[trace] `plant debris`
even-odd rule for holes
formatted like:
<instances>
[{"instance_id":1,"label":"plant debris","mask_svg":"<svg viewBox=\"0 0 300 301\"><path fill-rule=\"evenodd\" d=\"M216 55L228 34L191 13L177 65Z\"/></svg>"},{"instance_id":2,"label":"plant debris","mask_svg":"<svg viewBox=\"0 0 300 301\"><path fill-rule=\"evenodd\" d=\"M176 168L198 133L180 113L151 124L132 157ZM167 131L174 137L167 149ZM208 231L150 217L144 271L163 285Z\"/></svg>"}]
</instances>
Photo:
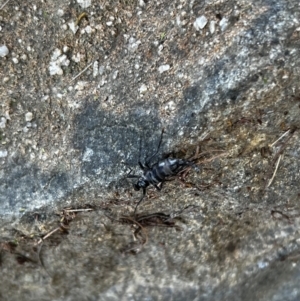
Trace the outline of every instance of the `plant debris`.
<instances>
[{"instance_id":1,"label":"plant debris","mask_svg":"<svg viewBox=\"0 0 300 301\"><path fill-rule=\"evenodd\" d=\"M127 215L122 215L117 219L107 215L107 217L114 221L131 225L134 230L133 234L134 236L134 241L129 243L127 246L121 249L121 254L136 254L140 253L144 245L149 242L148 234L145 228L154 227L163 227L174 228L178 231L182 230L181 226L176 225L176 219L185 211L191 211L195 210L199 206L189 205L180 210L167 214L162 212L158 212L147 214L140 214L131 216Z\"/></svg>"}]
</instances>

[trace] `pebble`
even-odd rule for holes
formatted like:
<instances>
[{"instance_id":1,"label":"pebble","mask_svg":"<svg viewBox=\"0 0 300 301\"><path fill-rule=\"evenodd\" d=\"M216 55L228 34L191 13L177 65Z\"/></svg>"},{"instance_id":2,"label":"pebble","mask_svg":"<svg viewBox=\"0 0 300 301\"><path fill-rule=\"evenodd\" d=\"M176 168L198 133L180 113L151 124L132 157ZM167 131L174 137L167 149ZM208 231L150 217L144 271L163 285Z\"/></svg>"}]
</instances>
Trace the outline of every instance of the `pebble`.
<instances>
[{"instance_id":1,"label":"pebble","mask_svg":"<svg viewBox=\"0 0 300 301\"><path fill-rule=\"evenodd\" d=\"M8 153L7 150L0 150L0 158L3 158L7 157Z\"/></svg>"},{"instance_id":2,"label":"pebble","mask_svg":"<svg viewBox=\"0 0 300 301\"><path fill-rule=\"evenodd\" d=\"M58 9L57 11L57 15L60 17L62 17L64 15L64 11L62 9Z\"/></svg>"},{"instance_id":3,"label":"pebble","mask_svg":"<svg viewBox=\"0 0 300 301\"><path fill-rule=\"evenodd\" d=\"M87 147L83 155L82 160L82 161L87 162L91 162L91 158L94 154L94 151L90 148Z\"/></svg>"},{"instance_id":4,"label":"pebble","mask_svg":"<svg viewBox=\"0 0 300 301\"><path fill-rule=\"evenodd\" d=\"M168 65L161 65L158 69L159 72L162 73L169 70L170 69L170 65L166 64Z\"/></svg>"},{"instance_id":5,"label":"pebble","mask_svg":"<svg viewBox=\"0 0 300 301\"><path fill-rule=\"evenodd\" d=\"M202 15L203 16L198 17L195 21L193 25L194 25L195 29L199 31L199 30L204 28L206 25L208 21L206 17Z\"/></svg>"},{"instance_id":6,"label":"pebble","mask_svg":"<svg viewBox=\"0 0 300 301\"><path fill-rule=\"evenodd\" d=\"M32 112L27 112L25 115L25 121L29 122L33 119L33 115Z\"/></svg>"},{"instance_id":7,"label":"pebble","mask_svg":"<svg viewBox=\"0 0 300 301\"><path fill-rule=\"evenodd\" d=\"M113 80L115 80L117 78L119 71L117 70L115 71L114 72L112 76Z\"/></svg>"},{"instance_id":8,"label":"pebble","mask_svg":"<svg viewBox=\"0 0 300 301\"><path fill-rule=\"evenodd\" d=\"M73 54L72 59L73 61L77 63L81 61L81 55L79 52L75 54Z\"/></svg>"},{"instance_id":9,"label":"pebble","mask_svg":"<svg viewBox=\"0 0 300 301\"><path fill-rule=\"evenodd\" d=\"M162 54L161 53L163 49L164 48L162 44L158 46L158 54Z\"/></svg>"},{"instance_id":10,"label":"pebble","mask_svg":"<svg viewBox=\"0 0 300 301\"><path fill-rule=\"evenodd\" d=\"M175 105L174 101L170 101L166 104L165 109L165 110L170 111L174 111L176 109L176 105Z\"/></svg>"},{"instance_id":11,"label":"pebble","mask_svg":"<svg viewBox=\"0 0 300 301\"><path fill-rule=\"evenodd\" d=\"M105 68L102 64L99 68L99 74L102 75L104 74Z\"/></svg>"},{"instance_id":12,"label":"pebble","mask_svg":"<svg viewBox=\"0 0 300 301\"><path fill-rule=\"evenodd\" d=\"M79 27L78 26L74 21L72 21L68 23L68 25L71 31L72 31L75 35Z\"/></svg>"},{"instance_id":13,"label":"pebble","mask_svg":"<svg viewBox=\"0 0 300 301\"><path fill-rule=\"evenodd\" d=\"M9 52L9 51L6 45L1 45L0 48L0 57L5 57Z\"/></svg>"},{"instance_id":14,"label":"pebble","mask_svg":"<svg viewBox=\"0 0 300 301\"><path fill-rule=\"evenodd\" d=\"M128 47L129 51L134 52L136 51L138 47L141 43L141 41L140 40L136 41L137 40L133 37L130 37L129 39L129 43Z\"/></svg>"},{"instance_id":15,"label":"pebble","mask_svg":"<svg viewBox=\"0 0 300 301\"><path fill-rule=\"evenodd\" d=\"M219 24L219 25L221 29L221 31L223 31L227 28L228 24L228 19L226 18L222 18L222 19Z\"/></svg>"},{"instance_id":16,"label":"pebble","mask_svg":"<svg viewBox=\"0 0 300 301\"><path fill-rule=\"evenodd\" d=\"M58 49L55 49L51 57L51 59L49 67L49 72L51 76L56 75L62 75L63 73L61 66L68 66L70 62L65 54L62 54L61 50L57 48Z\"/></svg>"},{"instance_id":17,"label":"pebble","mask_svg":"<svg viewBox=\"0 0 300 301\"><path fill-rule=\"evenodd\" d=\"M217 22L213 21L210 21L209 28L211 34L213 34L215 31L215 23Z\"/></svg>"},{"instance_id":18,"label":"pebble","mask_svg":"<svg viewBox=\"0 0 300 301\"><path fill-rule=\"evenodd\" d=\"M99 68L98 65L99 65L98 61L95 61L93 64L93 75L94 79L98 74L99 72Z\"/></svg>"},{"instance_id":19,"label":"pebble","mask_svg":"<svg viewBox=\"0 0 300 301\"><path fill-rule=\"evenodd\" d=\"M6 118L5 117L1 117L0 120L0 128L2 128L2 129L6 127Z\"/></svg>"},{"instance_id":20,"label":"pebble","mask_svg":"<svg viewBox=\"0 0 300 301\"><path fill-rule=\"evenodd\" d=\"M56 48L53 52L53 53L51 57L51 61L55 61L57 58L58 60L58 58L62 53L60 49Z\"/></svg>"},{"instance_id":21,"label":"pebble","mask_svg":"<svg viewBox=\"0 0 300 301\"><path fill-rule=\"evenodd\" d=\"M89 25L84 28L86 29L84 29L87 34L90 34L95 30L90 26Z\"/></svg>"},{"instance_id":22,"label":"pebble","mask_svg":"<svg viewBox=\"0 0 300 301\"><path fill-rule=\"evenodd\" d=\"M147 86L144 84L142 84L139 90L140 94L142 94L147 91Z\"/></svg>"},{"instance_id":23,"label":"pebble","mask_svg":"<svg viewBox=\"0 0 300 301\"><path fill-rule=\"evenodd\" d=\"M140 7L144 7L145 6L145 2L143 0L139 0L139 5Z\"/></svg>"},{"instance_id":24,"label":"pebble","mask_svg":"<svg viewBox=\"0 0 300 301\"><path fill-rule=\"evenodd\" d=\"M75 86L75 90L80 91L84 90L85 88L88 84L88 82L84 81L78 81L78 82Z\"/></svg>"},{"instance_id":25,"label":"pebble","mask_svg":"<svg viewBox=\"0 0 300 301\"><path fill-rule=\"evenodd\" d=\"M77 0L77 3L83 8L88 8L91 4L92 1L90 0Z\"/></svg>"}]
</instances>

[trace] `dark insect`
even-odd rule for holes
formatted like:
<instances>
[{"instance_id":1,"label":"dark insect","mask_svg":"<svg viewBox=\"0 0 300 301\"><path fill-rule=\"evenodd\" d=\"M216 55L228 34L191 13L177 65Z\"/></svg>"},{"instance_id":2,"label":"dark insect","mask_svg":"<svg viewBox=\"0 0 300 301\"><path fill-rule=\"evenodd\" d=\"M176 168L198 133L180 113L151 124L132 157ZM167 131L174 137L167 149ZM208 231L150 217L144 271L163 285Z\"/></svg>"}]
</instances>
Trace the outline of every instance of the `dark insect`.
<instances>
[{"instance_id":1,"label":"dark insect","mask_svg":"<svg viewBox=\"0 0 300 301\"><path fill-rule=\"evenodd\" d=\"M133 175L130 174L132 170L131 169L127 176L129 178L138 178L137 183L133 185L135 190L143 189L143 194L140 200L137 204L135 208L134 215L137 209L137 208L142 201L146 193L146 189L150 184L154 186L157 190L161 190L163 182L167 181L169 177L175 176L182 171L188 167L192 167L198 170L198 168L192 160L188 160L175 158L167 158L160 160L156 163L152 165L150 165L151 160L156 156L160 148L163 136L164 130L162 130L161 136L156 152L149 158L145 160L144 166L139 159L138 163L143 172L143 176Z\"/></svg>"}]
</instances>

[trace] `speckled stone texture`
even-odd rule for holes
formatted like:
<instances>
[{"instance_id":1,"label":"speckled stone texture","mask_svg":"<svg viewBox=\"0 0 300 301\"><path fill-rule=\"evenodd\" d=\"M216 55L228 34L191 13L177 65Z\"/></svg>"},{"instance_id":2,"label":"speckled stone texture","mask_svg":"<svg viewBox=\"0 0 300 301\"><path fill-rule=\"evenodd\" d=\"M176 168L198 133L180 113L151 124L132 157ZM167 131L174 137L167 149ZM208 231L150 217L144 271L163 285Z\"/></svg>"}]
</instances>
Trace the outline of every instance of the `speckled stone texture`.
<instances>
[{"instance_id":1,"label":"speckled stone texture","mask_svg":"<svg viewBox=\"0 0 300 301\"><path fill-rule=\"evenodd\" d=\"M124 1L1 1L0 6L0 44L9 50L0 60L0 259L1 271L0 300L205 300L209 301L228 300L300 300L300 237L299 233L300 213L299 168L300 146L300 5L298 0L224 1ZM132 184L137 180L125 177L131 168L134 174L142 174L137 163L155 152L163 127L165 131L162 146L152 163L165 156L188 158L196 154L200 172L192 170L163 184L161 192L150 187L138 211L139 216L158 212L171 217L165 224L140 227L132 213L142 193L133 190Z\"/></svg>"}]
</instances>

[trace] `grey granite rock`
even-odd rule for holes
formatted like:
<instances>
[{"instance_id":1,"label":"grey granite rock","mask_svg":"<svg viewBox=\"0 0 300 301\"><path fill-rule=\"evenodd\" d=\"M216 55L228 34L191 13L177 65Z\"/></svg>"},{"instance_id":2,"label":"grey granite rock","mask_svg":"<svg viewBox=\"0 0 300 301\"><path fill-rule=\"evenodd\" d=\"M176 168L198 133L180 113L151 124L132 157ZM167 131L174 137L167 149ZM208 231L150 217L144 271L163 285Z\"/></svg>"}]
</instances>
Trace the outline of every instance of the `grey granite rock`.
<instances>
[{"instance_id":1,"label":"grey granite rock","mask_svg":"<svg viewBox=\"0 0 300 301\"><path fill-rule=\"evenodd\" d=\"M217 4L213 1L118 1L91 2L84 13L78 4L58 1L7 2L0 10L0 39L10 52L0 60L1 99L0 116L4 121L0 131L0 176L0 262L2 270L0 300L300 300L299 178L300 78L300 7L298 1L228 1ZM166 155L187 158L198 152L200 172L190 171L187 175L164 184L160 192L149 187L145 199L138 209L139 215L160 212L170 216L168 227L145 227L134 238L131 220L119 222L122 216L131 214L142 193L133 190L134 179L125 178L131 167L136 175L141 173L136 163L155 152L163 127L165 131L162 147L153 162ZM198 16L205 16L208 24L214 24L214 31L208 25L198 31L193 25ZM52 73L54 60L60 70ZM128 251L132 247L139 254L133 255ZM171 219L183 209L179 218ZM67 24L72 24L76 31L71 30ZM160 66L170 66L160 72Z\"/></svg>"}]
</instances>

